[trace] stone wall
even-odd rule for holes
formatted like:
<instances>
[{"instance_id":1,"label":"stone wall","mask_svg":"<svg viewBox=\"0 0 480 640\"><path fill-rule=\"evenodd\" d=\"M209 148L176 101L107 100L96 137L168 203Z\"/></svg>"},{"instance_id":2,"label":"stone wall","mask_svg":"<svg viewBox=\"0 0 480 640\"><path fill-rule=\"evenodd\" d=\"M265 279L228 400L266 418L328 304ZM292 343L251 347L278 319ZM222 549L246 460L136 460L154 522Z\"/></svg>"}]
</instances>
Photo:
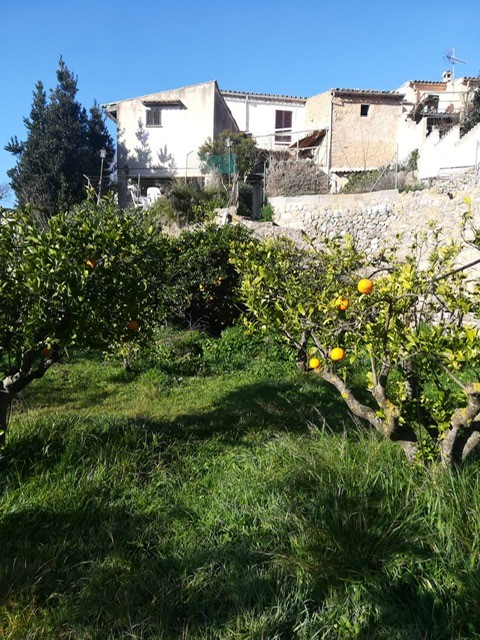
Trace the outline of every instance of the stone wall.
<instances>
[{"instance_id":1,"label":"stone wall","mask_svg":"<svg viewBox=\"0 0 480 640\"><path fill-rule=\"evenodd\" d=\"M468 196L472 201L472 210L476 224L480 227L480 185L474 172L471 171L438 181L424 190L404 193L385 191L366 194L310 196L304 196L293 198L279 197L268 200L274 209L274 223L282 228L303 231L316 244L320 244L323 238L350 234L361 249L372 252L384 246L398 245L404 254L409 251L416 233L429 231L430 223L434 222L440 226L446 239L460 239L462 218L468 207L464 198ZM466 246L462 258L468 261L479 257L478 252Z\"/></svg>"}]
</instances>

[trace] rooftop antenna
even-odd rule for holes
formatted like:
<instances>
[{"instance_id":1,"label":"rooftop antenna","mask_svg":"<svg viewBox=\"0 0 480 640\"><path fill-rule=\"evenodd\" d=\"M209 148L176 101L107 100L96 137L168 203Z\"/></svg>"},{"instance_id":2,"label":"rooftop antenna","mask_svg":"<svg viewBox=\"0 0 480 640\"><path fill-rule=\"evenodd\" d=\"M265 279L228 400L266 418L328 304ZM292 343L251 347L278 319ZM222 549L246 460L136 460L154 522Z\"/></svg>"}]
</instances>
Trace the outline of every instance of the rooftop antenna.
<instances>
[{"instance_id":1,"label":"rooftop antenna","mask_svg":"<svg viewBox=\"0 0 480 640\"><path fill-rule=\"evenodd\" d=\"M458 63L462 63L466 65L467 61L460 59L455 56L455 47L454 47L450 49L449 49L445 57L451 64L452 66L452 81L453 87L454 89L455 71L455 64Z\"/></svg>"}]
</instances>

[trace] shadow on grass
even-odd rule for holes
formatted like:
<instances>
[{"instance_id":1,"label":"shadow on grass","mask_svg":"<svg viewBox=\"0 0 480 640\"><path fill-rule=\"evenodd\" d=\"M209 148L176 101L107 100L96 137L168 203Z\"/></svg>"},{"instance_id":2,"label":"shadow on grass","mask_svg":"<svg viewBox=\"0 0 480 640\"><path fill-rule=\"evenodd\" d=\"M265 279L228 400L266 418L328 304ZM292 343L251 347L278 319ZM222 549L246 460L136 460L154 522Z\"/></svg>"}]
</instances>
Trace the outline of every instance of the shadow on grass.
<instances>
[{"instance_id":1,"label":"shadow on grass","mask_svg":"<svg viewBox=\"0 0 480 640\"><path fill-rule=\"evenodd\" d=\"M220 629L233 617L249 613L259 616L274 605L281 582L288 587L289 577L280 575L255 548L255 542L252 538L238 536L235 543L213 544L201 539L187 548L172 548L169 536L169 522L172 517L178 518L182 510L177 509L150 517L139 517L126 508L112 507L106 510L98 507L92 496L71 510L57 512L45 509L27 509L4 516L0 523L0 535L4 543L0 552L0 596L4 603L28 599L45 615L51 614L53 623L74 630L80 628L98 638L120 637L122 633L136 631L133 637L150 638L156 637L178 639L185 629L202 633L202 629ZM289 620L285 619L278 623L284 630L293 633Z\"/></svg>"},{"instance_id":2,"label":"shadow on grass","mask_svg":"<svg viewBox=\"0 0 480 640\"><path fill-rule=\"evenodd\" d=\"M53 469L63 458L63 464L79 464L92 457L115 456L116 448L154 446L165 451L187 443L193 444L214 438L221 444L248 446L250 441L257 443L259 438L268 439L280 433L306 434L327 416L329 432L343 432L346 424L352 424L344 405L333 390L309 384L301 386L294 380L278 382L267 381L244 385L232 392L227 393L207 411L182 414L171 420L157 420L141 415L134 418L99 416L83 418L81 413L46 413L32 423L27 422L16 428L15 437L9 436L6 448L0 458L0 489L8 476L8 471L14 469L18 480ZM318 416L318 405L322 406L322 416ZM108 392L101 392L95 399L105 396Z\"/></svg>"}]
</instances>

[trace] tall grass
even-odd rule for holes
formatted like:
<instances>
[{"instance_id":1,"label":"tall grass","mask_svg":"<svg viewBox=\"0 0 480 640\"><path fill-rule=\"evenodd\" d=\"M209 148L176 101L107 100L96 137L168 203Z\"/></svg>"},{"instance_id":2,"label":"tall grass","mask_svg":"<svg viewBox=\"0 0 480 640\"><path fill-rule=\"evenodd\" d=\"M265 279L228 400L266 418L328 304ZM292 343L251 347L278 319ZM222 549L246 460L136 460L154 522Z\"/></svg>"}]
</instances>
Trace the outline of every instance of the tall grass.
<instances>
[{"instance_id":1,"label":"tall grass","mask_svg":"<svg viewBox=\"0 0 480 640\"><path fill-rule=\"evenodd\" d=\"M26 397L28 409L16 415L8 444L0 460L0 637L9 639L44 638L118 639L299 639L408 638L454 639L480 637L479 576L480 495L477 463L472 462L458 474L407 465L395 446L357 428L331 393L309 377L272 362L268 357L251 357L248 368L174 381L160 369L126 377L111 365L86 359L55 371Z\"/></svg>"}]
</instances>

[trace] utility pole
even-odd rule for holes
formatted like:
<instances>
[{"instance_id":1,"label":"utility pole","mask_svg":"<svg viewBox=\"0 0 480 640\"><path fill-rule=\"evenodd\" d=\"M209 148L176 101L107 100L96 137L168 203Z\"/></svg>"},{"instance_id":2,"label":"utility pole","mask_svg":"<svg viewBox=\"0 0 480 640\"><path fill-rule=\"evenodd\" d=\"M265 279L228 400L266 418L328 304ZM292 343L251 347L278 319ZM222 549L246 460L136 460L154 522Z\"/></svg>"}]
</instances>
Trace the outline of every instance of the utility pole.
<instances>
[{"instance_id":1,"label":"utility pole","mask_svg":"<svg viewBox=\"0 0 480 640\"><path fill-rule=\"evenodd\" d=\"M99 181L98 194L97 201L97 205L100 203L101 197L102 186L103 174L104 161L106 157L107 152L106 149L102 148L99 153L100 153L101 161L100 174Z\"/></svg>"}]
</instances>

